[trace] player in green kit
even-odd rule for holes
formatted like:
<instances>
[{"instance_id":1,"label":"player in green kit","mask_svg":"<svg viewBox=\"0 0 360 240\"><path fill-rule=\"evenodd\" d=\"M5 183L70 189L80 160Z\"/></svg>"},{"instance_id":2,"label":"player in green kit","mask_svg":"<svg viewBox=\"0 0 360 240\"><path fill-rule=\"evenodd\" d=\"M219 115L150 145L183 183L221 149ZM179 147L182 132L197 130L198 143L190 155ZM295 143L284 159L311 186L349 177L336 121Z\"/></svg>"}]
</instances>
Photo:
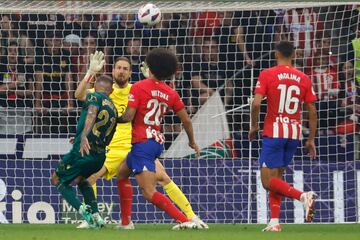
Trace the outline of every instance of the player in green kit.
<instances>
[{"instance_id":1,"label":"player in green kit","mask_svg":"<svg viewBox=\"0 0 360 240\"><path fill-rule=\"evenodd\" d=\"M108 97L112 90L113 81L109 76L101 75L94 84L95 92L87 94L86 99L77 126L77 131L71 151L63 156L51 179L52 184L54 184L64 199L81 214L88 223L91 228L100 228L104 226L104 222L98 212L98 208L93 189L86 179L101 169L105 160L105 148L110 142L115 131L117 112L112 100ZM77 184L83 196L85 203L82 204L76 195L71 183Z\"/></svg>"}]
</instances>

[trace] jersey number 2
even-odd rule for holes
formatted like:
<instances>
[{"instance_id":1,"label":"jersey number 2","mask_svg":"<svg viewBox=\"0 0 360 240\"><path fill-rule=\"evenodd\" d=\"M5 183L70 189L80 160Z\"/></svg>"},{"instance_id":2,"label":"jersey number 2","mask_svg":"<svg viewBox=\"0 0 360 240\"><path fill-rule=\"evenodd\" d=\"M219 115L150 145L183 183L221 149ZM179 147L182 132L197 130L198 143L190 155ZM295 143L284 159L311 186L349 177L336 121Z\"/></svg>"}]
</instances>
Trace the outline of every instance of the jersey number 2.
<instances>
[{"instance_id":1,"label":"jersey number 2","mask_svg":"<svg viewBox=\"0 0 360 240\"><path fill-rule=\"evenodd\" d=\"M144 116L144 123L148 125L157 126L159 126L161 122L162 118L162 113L163 115L166 111L168 107L168 106L166 103L162 102L160 102L156 99L150 99L147 104L147 108L151 110ZM151 117L154 116L154 120L150 120Z\"/></svg>"},{"instance_id":2,"label":"jersey number 2","mask_svg":"<svg viewBox=\"0 0 360 240\"><path fill-rule=\"evenodd\" d=\"M289 114L293 114L297 112L299 104L299 98L292 95L300 95L300 89L298 86L294 85L288 86L284 84L279 84L277 89L281 90L280 91L280 97L278 113L283 113L284 111ZM292 102L293 104L291 108L291 106Z\"/></svg>"}]
</instances>

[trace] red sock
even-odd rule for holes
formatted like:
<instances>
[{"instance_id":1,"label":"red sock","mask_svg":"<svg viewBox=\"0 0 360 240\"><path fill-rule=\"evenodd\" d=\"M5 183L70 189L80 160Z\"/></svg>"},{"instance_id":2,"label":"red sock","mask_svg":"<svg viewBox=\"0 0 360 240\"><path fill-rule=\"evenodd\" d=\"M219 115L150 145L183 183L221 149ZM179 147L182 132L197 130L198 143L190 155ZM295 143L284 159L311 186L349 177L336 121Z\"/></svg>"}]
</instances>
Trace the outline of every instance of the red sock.
<instances>
[{"instance_id":1,"label":"red sock","mask_svg":"<svg viewBox=\"0 0 360 240\"><path fill-rule=\"evenodd\" d=\"M184 214L176 208L174 204L171 202L169 198L159 192L155 192L152 197L151 202L156 206L164 211L174 219L178 222L183 223L183 222L187 222L188 220Z\"/></svg>"},{"instance_id":2,"label":"red sock","mask_svg":"<svg viewBox=\"0 0 360 240\"><path fill-rule=\"evenodd\" d=\"M127 225L129 224L131 220L132 200L133 192L132 185L129 179L120 180L119 178L117 185L118 185L118 190L120 199L121 217L122 225Z\"/></svg>"},{"instance_id":3,"label":"red sock","mask_svg":"<svg viewBox=\"0 0 360 240\"><path fill-rule=\"evenodd\" d=\"M281 195L278 194L274 192L270 191L269 193L269 197L270 213L270 217L273 218L280 218L280 214L281 200Z\"/></svg>"},{"instance_id":4,"label":"red sock","mask_svg":"<svg viewBox=\"0 0 360 240\"><path fill-rule=\"evenodd\" d=\"M283 196L295 199L300 200L300 195L301 197L302 192L289 185L288 183L278 178L273 178L270 180L269 189L269 190L281 195L283 195Z\"/></svg>"}]
</instances>

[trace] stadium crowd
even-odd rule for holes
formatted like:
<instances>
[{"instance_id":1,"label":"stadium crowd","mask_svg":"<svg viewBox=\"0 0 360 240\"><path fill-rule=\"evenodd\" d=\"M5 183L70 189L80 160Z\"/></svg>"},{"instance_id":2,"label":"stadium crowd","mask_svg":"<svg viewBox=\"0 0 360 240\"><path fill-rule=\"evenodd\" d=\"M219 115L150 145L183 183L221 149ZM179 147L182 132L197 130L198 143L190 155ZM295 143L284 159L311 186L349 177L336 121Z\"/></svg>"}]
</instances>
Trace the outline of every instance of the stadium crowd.
<instances>
[{"instance_id":1,"label":"stadium crowd","mask_svg":"<svg viewBox=\"0 0 360 240\"><path fill-rule=\"evenodd\" d=\"M75 101L74 94L77 85L83 77L88 66L90 54L97 50L104 50L106 62L104 72L110 74L114 60L118 56L128 57L132 63L132 73L131 82L136 82L143 78L140 66L150 48L165 47L175 52L180 63L175 79L168 82L180 93L190 114L194 114L216 90L220 93L224 106L228 110L247 104L257 78L261 70L274 64L273 47L279 40L291 40L296 48L295 66L310 76L318 99L317 106L319 114L320 134L325 135L351 132L359 127L360 103L360 56L355 57L355 52L360 53L360 35L359 10L352 5L330 7L283 10L262 10L231 12L212 12L163 14L161 23L151 28L144 28L136 19L135 14L92 15L30 14L1 14L0 26L1 30L0 53L0 108L1 134L16 134L22 132L14 125L29 124L18 120L28 117L32 126L22 131L39 133L74 133L79 103ZM249 127L249 107L228 113L229 128L233 131L247 131ZM165 131L172 137L180 131L179 120L171 114L165 118ZM303 133L306 134L306 122Z\"/></svg>"}]
</instances>

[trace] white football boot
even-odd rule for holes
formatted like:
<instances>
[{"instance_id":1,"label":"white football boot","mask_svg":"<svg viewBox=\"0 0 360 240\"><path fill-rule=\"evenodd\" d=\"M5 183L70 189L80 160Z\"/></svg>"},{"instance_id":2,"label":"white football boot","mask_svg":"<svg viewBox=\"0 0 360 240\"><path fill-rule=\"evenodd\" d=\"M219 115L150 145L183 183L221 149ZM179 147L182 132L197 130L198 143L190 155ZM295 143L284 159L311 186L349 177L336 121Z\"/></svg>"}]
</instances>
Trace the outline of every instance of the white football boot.
<instances>
[{"instance_id":1,"label":"white football boot","mask_svg":"<svg viewBox=\"0 0 360 240\"><path fill-rule=\"evenodd\" d=\"M83 221L75 228L80 229L88 229L89 227L88 223L85 221Z\"/></svg>"},{"instance_id":2,"label":"white football boot","mask_svg":"<svg viewBox=\"0 0 360 240\"><path fill-rule=\"evenodd\" d=\"M281 227L279 223L277 224L273 224L269 225L271 224L269 223L266 228L265 228L261 231L266 232L280 232L282 231Z\"/></svg>"},{"instance_id":3,"label":"white football boot","mask_svg":"<svg viewBox=\"0 0 360 240\"><path fill-rule=\"evenodd\" d=\"M307 222L312 222L314 218L315 212L315 199L317 198L317 194L315 192L311 191L307 192L305 192L301 195L300 200L303 204L305 211L305 217Z\"/></svg>"},{"instance_id":4,"label":"white football boot","mask_svg":"<svg viewBox=\"0 0 360 240\"><path fill-rule=\"evenodd\" d=\"M197 224L191 221L186 222L180 223L176 225L171 229L173 230L177 230L192 229L198 229L197 225L195 225Z\"/></svg>"},{"instance_id":5,"label":"white football boot","mask_svg":"<svg viewBox=\"0 0 360 240\"><path fill-rule=\"evenodd\" d=\"M121 230L134 230L135 228L134 224L131 220L130 223L127 225L122 225L121 219L119 223L116 227L116 229Z\"/></svg>"}]
</instances>

